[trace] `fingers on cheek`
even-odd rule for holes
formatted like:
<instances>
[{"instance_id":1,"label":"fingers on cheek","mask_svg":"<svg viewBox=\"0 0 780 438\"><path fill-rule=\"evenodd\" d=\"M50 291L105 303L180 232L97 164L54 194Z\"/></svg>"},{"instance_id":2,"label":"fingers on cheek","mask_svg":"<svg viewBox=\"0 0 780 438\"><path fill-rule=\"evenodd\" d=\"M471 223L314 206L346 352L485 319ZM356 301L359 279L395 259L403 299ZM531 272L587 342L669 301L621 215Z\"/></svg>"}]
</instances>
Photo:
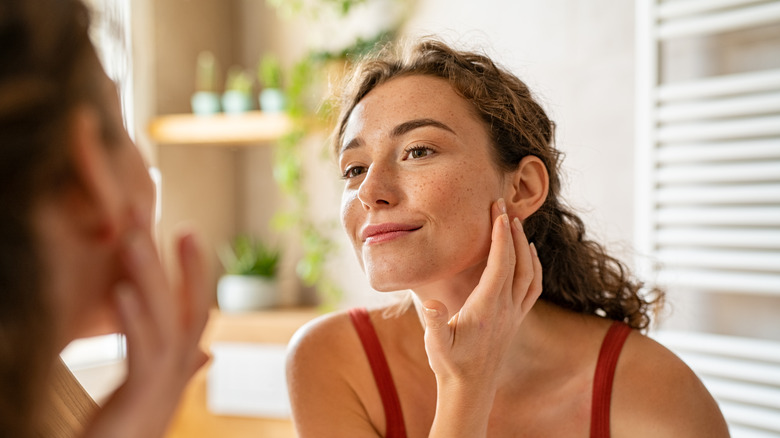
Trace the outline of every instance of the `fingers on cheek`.
<instances>
[{"instance_id":1,"label":"fingers on cheek","mask_svg":"<svg viewBox=\"0 0 780 438\"><path fill-rule=\"evenodd\" d=\"M128 343L135 347L147 348L153 336L150 327L151 323L147 314L144 310L144 305L133 286L129 284L119 284L116 289L116 297L118 304L119 312L122 322L123 330L128 339Z\"/></svg>"},{"instance_id":2,"label":"fingers on cheek","mask_svg":"<svg viewBox=\"0 0 780 438\"><path fill-rule=\"evenodd\" d=\"M115 294L118 305L120 318L122 319L122 323L126 326L131 325L140 317L140 307L138 302L130 285L125 283L123 283L116 286Z\"/></svg>"},{"instance_id":3,"label":"fingers on cheek","mask_svg":"<svg viewBox=\"0 0 780 438\"><path fill-rule=\"evenodd\" d=\"M182 235L179 243L182 274L181 282L182 296L185 302L183 304L187 309L185 313L185 325L195 330L202 329L208 318L208 311L210 302L206 287L207 278L205 264L195 235L191 234Z\"/></svg>"},{"instance_id":4,"label":"fingers on cheek","mask_svg":"<svg viewBox=\"0 0 780 438\"><path fill-rule=\"evenodd\" d=\"M196 274L199 266L198 251L194 236L191 234L185 234L180 238L179 245L179 257L181 261L182 268L186 271L187 274Z\"/></svg>"}]
</instances>

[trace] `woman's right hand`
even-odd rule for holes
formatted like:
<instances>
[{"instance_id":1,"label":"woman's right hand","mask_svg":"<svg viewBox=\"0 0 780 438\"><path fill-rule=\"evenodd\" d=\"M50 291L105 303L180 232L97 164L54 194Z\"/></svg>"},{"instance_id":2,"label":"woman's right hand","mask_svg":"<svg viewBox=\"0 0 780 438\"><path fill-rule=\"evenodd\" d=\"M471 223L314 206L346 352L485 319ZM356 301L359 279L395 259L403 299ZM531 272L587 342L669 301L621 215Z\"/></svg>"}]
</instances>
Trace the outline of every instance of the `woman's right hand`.
<instances>
[{"instance_id":1,"label":"woman's right hand","mask_svg":"<svg viewBox=\"0 0 780 438\"><path fill-rule=\"evenodd\" d=\"M139 226L126 238L121 256L126 274L126 283L117 286L117 305L123 330L127 339L128 373L124 383L107 402L87 428L85 437L94 438L162 437L179 402L180 396L190 378L207 360L207 356L199 347L199 341L208 317L209 299L204 258L193 234L186 234L179 238L176 246L179 263L179 287L170 287L162 266L149 227Z\"/></svg>"},{"instance_id":2,"label":"woman's right hand","mask_svg":"<svg viewBox=\"0 0 780 438\"><path fill-rule=\"evenodd\" d=\"M431 367L436 375L438 390L436 418L445 417L451 421L435 421L431 436L484 436L497 384L497 376L507 352L524 319L542 292L542 268L535 247L528 242L519 219L509 220L503 199L499 199L490 209L493 221L492 240L486 267L477 286L459 311L450 317L444 304L432 299L422 304L425 321L425 346Z\"/></svg>"}]
</instances>

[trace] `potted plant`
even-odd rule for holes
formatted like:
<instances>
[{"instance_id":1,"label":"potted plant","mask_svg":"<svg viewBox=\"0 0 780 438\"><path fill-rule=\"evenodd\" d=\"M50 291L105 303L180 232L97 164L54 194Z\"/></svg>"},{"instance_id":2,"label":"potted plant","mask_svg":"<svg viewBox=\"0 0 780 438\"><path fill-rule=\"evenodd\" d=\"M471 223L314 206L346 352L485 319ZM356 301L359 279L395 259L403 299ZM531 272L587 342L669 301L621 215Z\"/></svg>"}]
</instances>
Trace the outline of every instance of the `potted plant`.
<instances>
[{"instance_id":1,"label":"potted plant","mask_svg":"<svg viewBox=\"0 0 780 438\"><path fill-rule=\"evenodd\" d=\"M282 87L282 70L281 65L277 57L272 54L267 54L263 56L258 64L257 71L258 79L263 88L259 95L259 104L262 111L275 113L283 111L286 106L286 99Z\"/></svg>"},{"instance_id":2,"label":"potted plant","mask_svg":"<svg viewBox=\"0 0 780 438\"><path fill-rule=\"evenodd\" d=\"M191 105L193 113L199 115L210 115L220 112L220 98L216 90L217 76L217 69L215 57L210 51L201 51L197 57L196 76L196 90L191 97Z\"/></svg>"},{"instance_id":3,"label":"potted plant","mask_svg":"<svg viewBox=\"0 0 780 438\"><path fill-rule=\"evenodd\" d=\"M237 312L257 310L276 306L278 299L276 276L280 255L279 251L268 246L261 241L245 235L239 235L219 254L226 273L219 279L217 287L217 298L220 309L225 312Z\"/></svg>"},{"instance_id":4,"label":"potted plant","mask_svg":"<svg viewBox=\"0 0 780 438\"><path fill-rule=\"evenodd\" d=\"M241 67L236 65L231 67L228 72L225 88L222 98L222 104L224 112L230 114L239 114L251 110L253 106L252 101L252 77Z\"/></svg>"}]
</instances>

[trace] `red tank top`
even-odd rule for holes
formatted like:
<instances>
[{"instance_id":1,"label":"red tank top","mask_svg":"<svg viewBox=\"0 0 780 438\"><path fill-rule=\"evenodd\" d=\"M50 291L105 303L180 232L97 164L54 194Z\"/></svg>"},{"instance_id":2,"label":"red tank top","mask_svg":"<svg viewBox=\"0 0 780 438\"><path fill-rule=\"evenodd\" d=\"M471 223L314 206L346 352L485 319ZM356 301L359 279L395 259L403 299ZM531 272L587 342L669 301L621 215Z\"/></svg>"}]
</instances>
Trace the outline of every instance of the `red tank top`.
<instances>
[{"instance_id":1,"label":"red tank top","mask_svg":"<svg viewBox=\"0 0 780 438\"><path fill-rule=\"evenodd\" d=\"M349 309L349 314L358 334L369 361L370 366L382 400L386 419L386 433L385 438L406 438L405 426L401 406L388 364L377 335L367 310L363 308ZM594 376L592 398L590 438L610 438L610 411L612 386L616 365L625 340L632 329L622 322L614 321L610 327L602 343Z\"/></svg>"}]
</instances>

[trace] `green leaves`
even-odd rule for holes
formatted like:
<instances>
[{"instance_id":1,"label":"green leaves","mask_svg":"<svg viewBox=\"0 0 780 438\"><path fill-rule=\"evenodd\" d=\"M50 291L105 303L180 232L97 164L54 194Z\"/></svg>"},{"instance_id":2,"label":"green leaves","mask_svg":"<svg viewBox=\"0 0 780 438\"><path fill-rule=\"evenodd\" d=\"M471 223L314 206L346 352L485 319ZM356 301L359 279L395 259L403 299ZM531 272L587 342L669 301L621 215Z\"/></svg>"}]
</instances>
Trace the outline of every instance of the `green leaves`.
<instances>
[{"instance_id":1,"label":"green leaves","mask_svg":"<svg viewBox=\"0 0 780 438\"><path fill-rule=\"evenodd\" d=\"M303 13L313 17L317 17L331 10L338 16L343 17L347 16L355 6L366 2L366 0L267 0L267 4L275 8L283 18L288 18Z\"/></svg>"},{"instance_id":2,"label":"green leaves","mask_svg":"<svg viewBox=\"0 0 780 438\"><path fill-rule=\"evenodd\" d=\"M237 91L248 94L252 93L252 79L249 73L241 67L236 65L231 67L228 71L225 87L225 90Z\"/></svg>"},{"instance_id":3,"label":"green leaves","mask_svg":"<svg viewBox=\"0 0 780 438\"><path fill-rule=\"evenodd\" d=\"M220 259L228 275L251 275L271 278L275 277L280 256L279 251L268 247L261 241L246 235L239 235L233 241L231 245L223 249L219 254Z\"/></svg>"},{"instance_id":4,"label":"green leaves","mask_svg":"<svg viewBox=\"0 0 780 438\"><path fill-rule=\"evenodd\" d=\"M282 89L282 82L283 72L280 61L275 55L268 53L262 57L258 64L257 71L258 80L264 88L271 88Z\"/></svg>"}]
</instances>

